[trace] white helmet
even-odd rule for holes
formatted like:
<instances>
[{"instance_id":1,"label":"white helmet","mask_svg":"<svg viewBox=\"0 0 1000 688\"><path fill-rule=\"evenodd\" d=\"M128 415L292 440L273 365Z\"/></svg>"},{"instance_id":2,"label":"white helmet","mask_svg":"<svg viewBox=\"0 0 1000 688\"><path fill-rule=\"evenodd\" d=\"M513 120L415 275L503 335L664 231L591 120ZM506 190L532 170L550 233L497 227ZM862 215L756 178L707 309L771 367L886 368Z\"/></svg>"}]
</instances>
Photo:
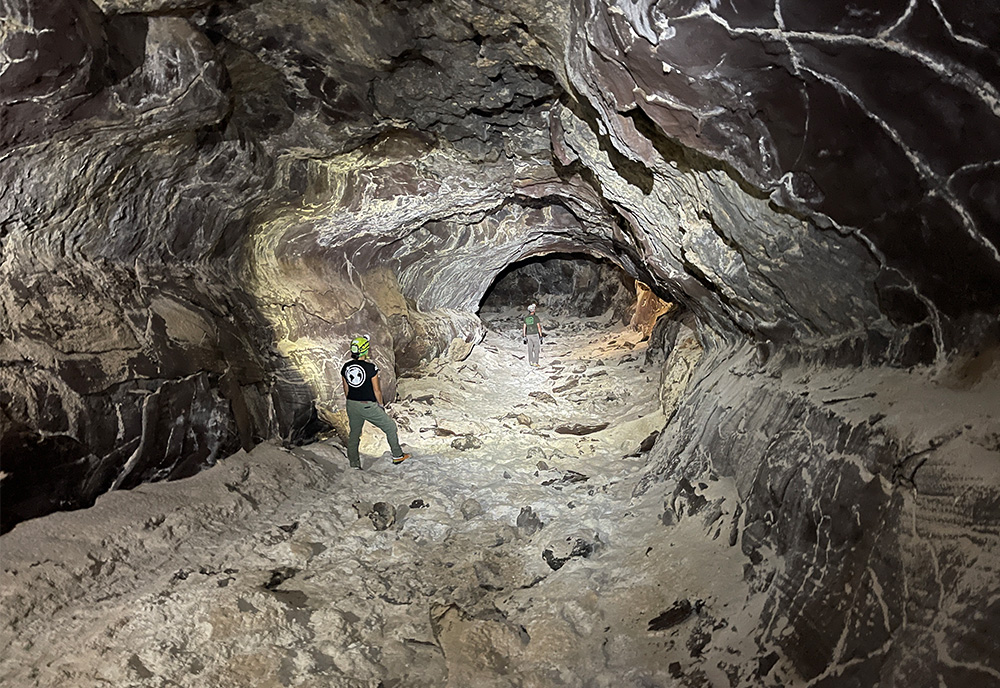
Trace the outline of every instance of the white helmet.
<instances>
[{"instance_id":1,"label":"white helmet","mask_svg":"<svg viewBox=\"0 0 1000 688\"><path fill-rule=\"evenodd\" d=\"M527 308L529 312L532 312L536 310L536 304L532 303Z\"/></svg>"}]
</instances>

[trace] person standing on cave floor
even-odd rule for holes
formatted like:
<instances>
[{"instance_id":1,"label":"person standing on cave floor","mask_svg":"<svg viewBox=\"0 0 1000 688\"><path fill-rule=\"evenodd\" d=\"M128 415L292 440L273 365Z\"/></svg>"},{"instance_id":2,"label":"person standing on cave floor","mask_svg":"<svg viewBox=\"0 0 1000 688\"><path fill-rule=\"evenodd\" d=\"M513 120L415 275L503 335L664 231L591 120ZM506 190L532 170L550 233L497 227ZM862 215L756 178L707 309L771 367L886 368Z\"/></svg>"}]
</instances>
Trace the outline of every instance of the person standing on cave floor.
<instances>
[{"instance_id":1,"label":"person standing on cave floor","mask_svg":"<svg viewBox=\"0 0 1000 688\"><path fill-rule=\"evenodd\" d=\"M541 341L544 336L541 329L540 320L535 313L536 309L535 303L528 306L528 314L524 319L522 330L523 343L527 344L528 364L535 367L540 367L539 358Z\"/></svg>"},{"instance_id":2,"label":"person standing on cave floor","mask_svg":"<svg viewBox=\"0 0 1000 688\"><path fill-rule=\"evenodd\" d=\"M397 424L385 411L378 373L379 369L375 364L367 360L370 339L366 334L351 340L351 359L344 364L341 372L346 402L346 408L349 424L349 434L347 450L350 467L361 469L359 450L360 438L365 421L370 422L385 433L392 455L392 464L399 464L412 456L408 453L404 453L399 443Z\"/></svg>"}]
</instances>

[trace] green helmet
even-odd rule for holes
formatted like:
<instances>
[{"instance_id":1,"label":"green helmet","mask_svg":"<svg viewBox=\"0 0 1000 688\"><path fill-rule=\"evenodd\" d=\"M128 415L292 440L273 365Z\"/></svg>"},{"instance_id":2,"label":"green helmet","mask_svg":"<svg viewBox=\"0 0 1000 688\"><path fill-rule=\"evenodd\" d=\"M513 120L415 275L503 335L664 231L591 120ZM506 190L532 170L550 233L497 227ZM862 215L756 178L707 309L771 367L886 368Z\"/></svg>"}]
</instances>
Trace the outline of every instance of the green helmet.
<instances>
[{"instance_id":1,"label":"green helmet","mask_svg":"<svg viewBox=\"0 0 1000 688\"><path fill-rule=\"evenodd\" d=\"M356 337L352 340L350 349L352 354L356 354L360 356L367 355L369 348L369 337L365 335Z\"/></svg>"}]
</instances>

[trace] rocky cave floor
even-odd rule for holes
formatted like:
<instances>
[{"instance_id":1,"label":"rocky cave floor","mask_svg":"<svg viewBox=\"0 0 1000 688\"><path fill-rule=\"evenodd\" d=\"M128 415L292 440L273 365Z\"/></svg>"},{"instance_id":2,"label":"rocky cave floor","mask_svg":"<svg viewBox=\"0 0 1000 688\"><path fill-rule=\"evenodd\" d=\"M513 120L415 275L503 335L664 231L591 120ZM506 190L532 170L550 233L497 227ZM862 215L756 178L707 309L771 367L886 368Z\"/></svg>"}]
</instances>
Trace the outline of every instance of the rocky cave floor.
<instances>
[{"instance_id":1,"label":"rocky cave floor","mask_svg":"<svg viewBox=\"0 0 1000 688\"><path fill-rule=\"evenodd\" d=\"M728 683L722 673L737 663L745 637L728 613L748 614L739 547L734 547L736 491L726 478L679 488L668 505L661 493L632 497L646 457L639 445L666 422L656 398L660 364L647 367L641 334L601 320L567 320L549 325L540 368L528 368L514 315L494 314L491 332L464 362L434 360L400 382L398 398L390 407L412 460L392 466L383 436L367 429L362 441L363 471L349 469L342 446L336 438L288 450L269 443L237 455L190 479L106 494L93 508L29 521L4 536L0 677L3 686L642 686Z\"/></svg>"}]
</instances>

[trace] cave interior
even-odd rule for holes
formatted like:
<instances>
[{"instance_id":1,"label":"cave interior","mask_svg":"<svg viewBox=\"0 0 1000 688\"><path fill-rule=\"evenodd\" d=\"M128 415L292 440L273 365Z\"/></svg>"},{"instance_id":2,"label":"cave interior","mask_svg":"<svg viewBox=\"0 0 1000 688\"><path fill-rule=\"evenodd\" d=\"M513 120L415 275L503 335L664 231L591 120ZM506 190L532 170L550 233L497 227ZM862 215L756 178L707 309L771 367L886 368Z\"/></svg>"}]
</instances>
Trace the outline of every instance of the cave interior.
<instances>
[{"instance_id":1,"label":"cave interior","mask_svg":"<svg viewBox=\"0 0 1000 688\"><path fill-rule=\"evenodd\" d=\"M0 0L0 602L3 685L296 686L1000 686L1000 136L1000 19L990 3L883 0L855 3L569 0ZM342 368L352 336L369 334L387 406L414 458L393 467L380 433L362 435L363 471L348 470ZM536 303L545 332L539 369L528 368L521 333L527 304Z\"/></svg>"}]
</instances>

